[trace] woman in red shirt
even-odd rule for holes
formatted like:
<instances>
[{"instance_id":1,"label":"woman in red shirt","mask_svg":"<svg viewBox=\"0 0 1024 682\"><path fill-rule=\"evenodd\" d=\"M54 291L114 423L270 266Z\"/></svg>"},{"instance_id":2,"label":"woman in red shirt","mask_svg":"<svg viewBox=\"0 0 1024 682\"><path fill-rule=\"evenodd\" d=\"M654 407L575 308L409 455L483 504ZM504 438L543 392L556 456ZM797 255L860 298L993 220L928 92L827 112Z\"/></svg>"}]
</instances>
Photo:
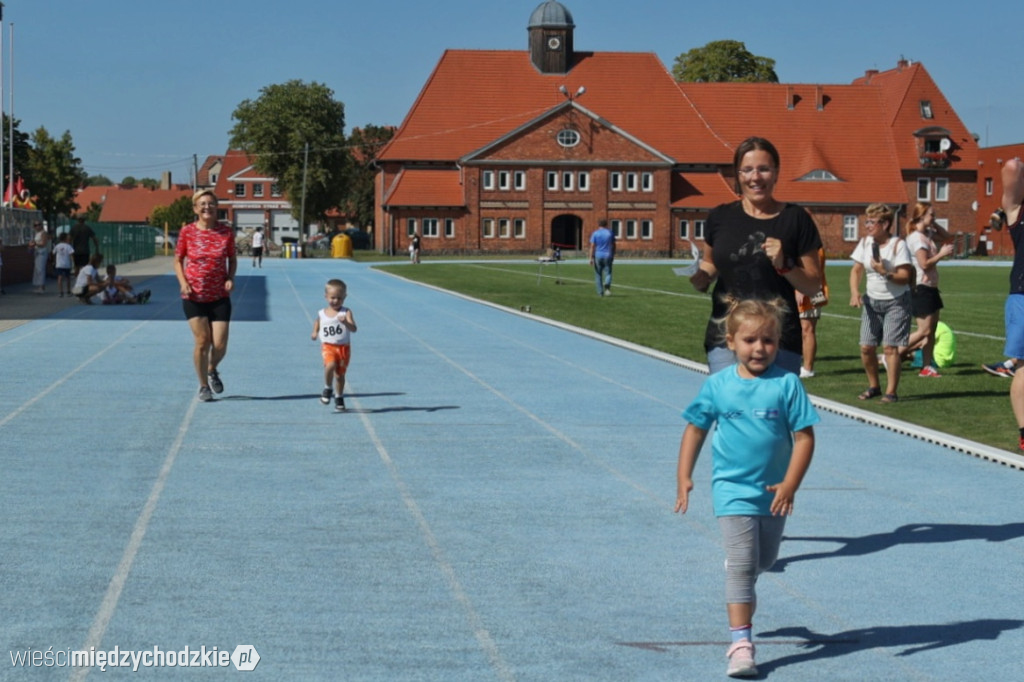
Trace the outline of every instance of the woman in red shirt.
<instances>
[{"instance_id":1,"label":"woman in red shirt","mask_svg":"<svg viewBox=\"0 0 1024 682\"><path fill-rule=\"evenodd\" d=\"M199 399L204 402L213 400L213 393L221 393L224 388L217 369L227 350L231 312L230 294L237 265L233 230L230 226L217 222L217 200L212 190L199 190L192 198L197 221L182 227L175 249L175 271L180 287L184 312L195 339L194 364L199 383Z\"/></svg>"}]
</instances>

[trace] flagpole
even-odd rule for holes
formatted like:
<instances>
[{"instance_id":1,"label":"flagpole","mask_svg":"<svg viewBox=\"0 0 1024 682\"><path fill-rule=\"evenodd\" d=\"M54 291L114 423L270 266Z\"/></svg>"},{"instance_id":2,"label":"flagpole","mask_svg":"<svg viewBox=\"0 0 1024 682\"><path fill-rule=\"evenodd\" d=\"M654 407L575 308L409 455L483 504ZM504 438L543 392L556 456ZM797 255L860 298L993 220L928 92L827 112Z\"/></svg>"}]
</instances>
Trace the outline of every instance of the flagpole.
<instances>
[{"instance_id":1,"label":"flagpole","mask_svg":"<svg viewBox=\"0 0 1024 682\"><path fill-rule=\"evenodd\" d=\"M14 109L14 73L13 69L14 65L13 61L14 53L14 23L10 21L10 38L9 75L10 110L9 115L9 181L13 183L14 173L14 146L13 131Z\"/></svg>"},{"instance_id":2,"label":"flagpole","mask_svg":"<svg viewBox=\"0 0 1024 682\"><path fill-rule=\"evenodd\" d=\"M3 63L2 55L3 51L3 37L2 24L4 3L0 1L0 127L2 127L2 121L4 112L3 99L4 90ZM3 185L3 190L6 194L7 187L6 183L2 183L4 163L2 137L0 133L0 185Z\"/></svg>"}]
</instances>

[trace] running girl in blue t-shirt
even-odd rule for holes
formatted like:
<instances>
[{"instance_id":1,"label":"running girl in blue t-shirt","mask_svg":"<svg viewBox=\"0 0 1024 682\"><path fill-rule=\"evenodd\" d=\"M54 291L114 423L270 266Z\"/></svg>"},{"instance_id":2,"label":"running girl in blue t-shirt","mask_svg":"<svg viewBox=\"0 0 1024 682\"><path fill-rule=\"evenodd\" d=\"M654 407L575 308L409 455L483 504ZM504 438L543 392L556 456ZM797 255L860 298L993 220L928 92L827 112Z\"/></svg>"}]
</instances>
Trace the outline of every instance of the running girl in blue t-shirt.
<instances>
[{"instance_id":1,"label":"running girl in blue t-shirt","mask_svg":"<svg viewBox=\"0 0 1024 682\"><path fill-rule=\"evenodd\" d=\"M752 639L752 618L756 605L755 585L758 575L771 567L777 558L787 515L792 514L795 494L809 466L814 450L813 425L820 420L797 375L775 366L786 305L783 300L732 300L723 323L727 347L736 354L737 364L710 376L682 416L689 422L683 434L679 452L676 512L686 513L693 484L692 475L698 454L711 427L717 425L712 441L712 501L723 535L726 552L726 599L732 642L728 652L728 675L736 677L757 676Z\"/></svg>"}]
</instances>

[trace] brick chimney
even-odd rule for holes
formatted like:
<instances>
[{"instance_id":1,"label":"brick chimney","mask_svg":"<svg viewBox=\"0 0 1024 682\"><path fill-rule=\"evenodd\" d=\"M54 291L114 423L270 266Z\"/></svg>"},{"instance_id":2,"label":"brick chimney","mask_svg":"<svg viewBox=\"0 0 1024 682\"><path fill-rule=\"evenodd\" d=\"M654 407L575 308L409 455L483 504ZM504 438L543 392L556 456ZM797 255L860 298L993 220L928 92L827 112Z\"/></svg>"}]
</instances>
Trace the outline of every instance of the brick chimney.
<instances>
[{"instance_id":1,"label":"brick chimney","mask_svg":"<svg viewBox=\"0 0 1024 682\"><path fill-rule=\"evenodd\" d=\"M875 69L869 69L865 71L865 82L869 85L873 77L879 73L879 70Z\"/></svg>"}]
</instances>

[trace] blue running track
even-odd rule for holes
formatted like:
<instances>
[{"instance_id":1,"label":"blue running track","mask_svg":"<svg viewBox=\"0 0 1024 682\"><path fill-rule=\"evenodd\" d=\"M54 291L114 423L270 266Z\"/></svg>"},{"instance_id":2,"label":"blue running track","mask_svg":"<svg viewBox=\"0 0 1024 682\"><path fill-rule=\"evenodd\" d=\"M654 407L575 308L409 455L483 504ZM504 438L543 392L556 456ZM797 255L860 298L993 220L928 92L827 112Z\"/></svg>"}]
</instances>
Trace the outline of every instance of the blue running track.
<instances>
[{"instance_id":1,"label":"blue running track","mask_svg":"<svg viewBox=\"0 0 1024 682\"><path fill-rule=\"evenodd\" d=\"M701 456L691 513L672 514L681 415L704 376L683 364L396 278L345 260L269 260L257 271L241 260L228 356L220 368L227 389L213 404L198 403L191 363L192 343L170 271L147 281L154 297L148 306L77 306L0 334L0 655L3 680L164 679L494 681L725 680L724 554L709 503L709 452ZM1021 680L1024 472L824 409L816 455L787 529L779 566L761 578L754 629L761 680ZM311 323L328 277L346 279L356 322L345 414L319 404L323 373ZM70 651L161 653L162 668L69 667ZM228 667L198 671L167 666L185 647L215 663L230 653L247 673Z\"/></svg>"}]
</instances>

